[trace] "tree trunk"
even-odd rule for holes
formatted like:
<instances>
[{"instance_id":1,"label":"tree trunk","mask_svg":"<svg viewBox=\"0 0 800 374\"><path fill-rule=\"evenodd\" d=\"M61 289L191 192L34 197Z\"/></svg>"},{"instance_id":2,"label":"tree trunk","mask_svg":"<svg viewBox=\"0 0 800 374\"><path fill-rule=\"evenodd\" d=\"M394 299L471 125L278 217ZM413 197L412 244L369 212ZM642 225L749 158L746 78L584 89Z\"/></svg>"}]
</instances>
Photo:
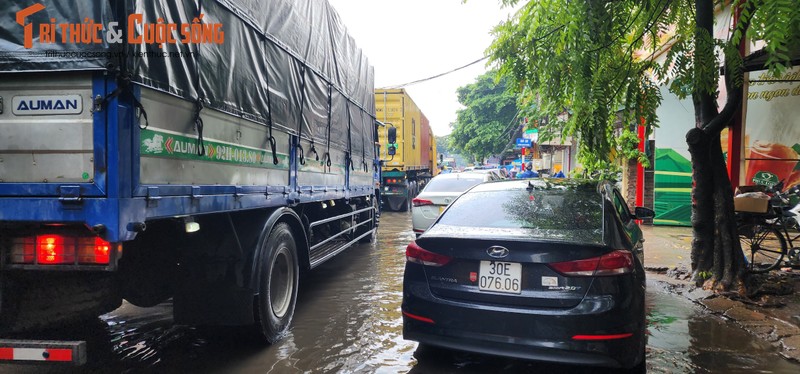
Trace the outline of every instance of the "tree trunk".
<instances>
[{"instance_id":1,"label":"tree trunk","mask_svg":"<svg viewBox=\"0 0 800 374\"><path fill-rule=\"evenodd\" d=\"M733 289L743 293L744 259L737 234L733 203L733 193L722 152L719 133L711 135L699 128L694 128L687 133L687 141L692 160L694 185L692 194L693 206L692 222L694 238L692 242L691 260L692 264L692 279L698 286L719 291L727 291Z\"/></svg>"},{"instance_id":2,"label":"tree trunk","mask_svg":"<svg viewBox=\"0 0 800 374\"><path fill-rule=\"evenodd\" d=\"M735 289L739 292L744 292L744 280L745 272L744 259L736 228L732 188L727 171L720 141L721 130L729 125L742 100L742 87L734 87L732 76L741 72L726 71L726 87L728 91L728 99L722 112L718 111L715 95L696 88L693 96L696 122L695 127L688 132L686 137L693 167L692 215L693 239L691 256L693 281L707 289L722 291ZM707 43L712 32L714 18L713 0L695 0L697 29L695 43ZM704 61L714 61L713 48L695 48L695 66L702 66ZM697 81L717 78L701 76L710 72L694 71L698 76Z\"/></svg>"},{"instance_id":3,"label":"tree trunk","mask_svg":"<svg viewBox=\"0 0 800 374\"><path fill-rule=\"evenodd\" d=\"M698 284L702 283L709 273L713 272L714 258L714 222L713 191L714 182L709 150L711 140L709 136L699 128L694 128L687 133L686 138L691 158L693 178L692 199L692 212L691 221L693 229L693 235L691 256L692 280Z\"/></svg>"}]
</instances>

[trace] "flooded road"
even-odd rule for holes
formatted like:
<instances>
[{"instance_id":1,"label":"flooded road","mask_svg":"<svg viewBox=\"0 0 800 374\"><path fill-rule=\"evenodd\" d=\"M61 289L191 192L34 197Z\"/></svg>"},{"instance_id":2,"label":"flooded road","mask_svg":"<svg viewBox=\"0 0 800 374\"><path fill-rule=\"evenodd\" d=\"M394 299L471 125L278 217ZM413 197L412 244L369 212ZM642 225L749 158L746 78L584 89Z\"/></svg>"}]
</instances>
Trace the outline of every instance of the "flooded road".
<instances>
[{"instance_id":1,"label":"flooded road","mask_svg":"<svg viewBox=\"0 0 800 374\"><path fill-rule=\"evenodd\" d=\"M504 372L593 373L598 371L587 368L559 366L446 351L417 350L417 343L402 339L402 321L400 310L405 247L414 236L410 229L410 214L386 213L382 216L377 242L351 248L302 278L295 315L290 332L280 343L270 346L259 345L241 331L226 329L206 329L173 325L169 302L147 310L127 304L89 324L33 334L31 338L86 340L90 361L82 368L10 365L0 366L0 372L25 373L62 372L143 372L264 373L468 373ZM769 343L752 337L741 329L714 316L707 315L685 298L670 294L657 283L649 281L647 296L649 315L648 373L799 373L800 366L783 359Z\"/></svg>"}]
</instances>

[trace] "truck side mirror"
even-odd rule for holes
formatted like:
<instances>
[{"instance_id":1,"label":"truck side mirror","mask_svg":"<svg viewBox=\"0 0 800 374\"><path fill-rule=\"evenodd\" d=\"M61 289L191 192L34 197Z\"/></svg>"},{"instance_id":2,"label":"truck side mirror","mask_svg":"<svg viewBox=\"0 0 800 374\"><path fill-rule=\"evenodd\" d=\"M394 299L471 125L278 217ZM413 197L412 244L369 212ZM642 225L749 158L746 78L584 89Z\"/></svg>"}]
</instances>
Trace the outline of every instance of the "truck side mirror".
<instances>
[{"instance_id":1,"label":"truck side mirror","mask_svg":"<svg viewBox=\"0 0 800 374\"><path fill-rule=\"evenodd\" d=\"M392 156L396 154L396 147L393 145L389 145L387 149L388 155L390 155Z\"/></svg>"},{"instance_id":2,"label":"truck side mirror","mask_svg":"<svg viewBox=\"0 0 800 374\"><path fill-rule=\"evenodd\" d=\"M397 129L393 126L388 128L388 136L387 134L388 142L389 144L393 144L396 143L397 137ZM395 153L390 153L391 156Z\"/></svg>"}]
</instances>

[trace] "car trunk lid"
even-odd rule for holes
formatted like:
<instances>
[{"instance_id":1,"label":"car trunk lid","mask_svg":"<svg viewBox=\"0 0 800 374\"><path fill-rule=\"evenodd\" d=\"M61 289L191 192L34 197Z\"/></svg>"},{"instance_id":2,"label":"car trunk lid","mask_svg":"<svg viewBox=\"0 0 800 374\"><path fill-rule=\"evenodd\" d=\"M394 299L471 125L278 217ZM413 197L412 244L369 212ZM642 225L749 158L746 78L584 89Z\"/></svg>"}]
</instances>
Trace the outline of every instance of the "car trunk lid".
<instances>
[{"instance_id":1,"label":"car trunk lid","mask_svg":"<svg viewBox=\"0 0 800 374\"><path fill-rule=\"evenodd\" d=\"M586 295L593 281L594 276L564 276L547 264L597 257L613 250L602 245L572 244L560 242L530 242L515 238L497 239L492 238L468 239L453 237L423 237L416 242L424 250L452 258L448 263L442 266L425 266L425 272L431 292L437 296L445 299L524 307L551 308L570 308L579 304Z\"/></svg>"}]
</instances>

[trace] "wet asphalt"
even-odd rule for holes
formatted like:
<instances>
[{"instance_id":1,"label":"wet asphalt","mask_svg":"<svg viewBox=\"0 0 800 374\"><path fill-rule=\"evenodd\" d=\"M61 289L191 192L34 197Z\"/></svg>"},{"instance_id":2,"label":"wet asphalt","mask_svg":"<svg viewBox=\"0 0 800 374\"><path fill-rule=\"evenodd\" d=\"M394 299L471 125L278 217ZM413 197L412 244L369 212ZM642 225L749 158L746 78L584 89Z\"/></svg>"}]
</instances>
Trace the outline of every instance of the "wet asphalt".
<instances>
[{"instance_id":1,"label":"wet asphalt","mask_svg":"<svg viewBox=\"0 0 800 374\"><path fill-rule=\"evenodd\" d=\"M81 367L0 364L0 373L137 373L141 372L188 373L522 373L601 373L610 371L591 368L564 366L439 350L417 349L417 343L402 339L402 320L400 312L405 246L415 237L410 228L410 213L383 213L376 242L353 247L302 278L292 327L283 340L270 346L259 344L243 330L199 328L172 324L171 303L165 303L153 308L138 308L126 303L120 308L93 321L76 326L29 334L31 338L77 340L87 340L88 363ZM800 366L781 357L775 347L763 340L755 338L730 322L708 313L685 298L671 294L667 286L649 279L647 295L649 335L647 361L649 373L800 373ZM658 246L653 252L673 259L683 255ZM660 244L645 242L645 250Z\"/></svg>"}]
</instances>

